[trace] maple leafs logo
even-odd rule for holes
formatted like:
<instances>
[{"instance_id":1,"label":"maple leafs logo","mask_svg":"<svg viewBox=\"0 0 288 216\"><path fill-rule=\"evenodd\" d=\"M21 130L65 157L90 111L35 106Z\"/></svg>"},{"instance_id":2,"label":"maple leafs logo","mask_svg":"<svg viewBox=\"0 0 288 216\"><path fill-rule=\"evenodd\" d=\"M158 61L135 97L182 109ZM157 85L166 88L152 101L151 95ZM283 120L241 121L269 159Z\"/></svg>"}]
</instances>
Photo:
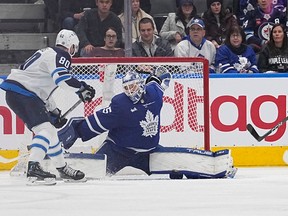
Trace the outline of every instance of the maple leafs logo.
<instances>
[{"instance_id":1,"label":"maple leafs logo","mask_svg":"<svg viewBox=\"0 0 288 216\"><path fill-rule=\"evenodd\" d=\"M145 120L140 121L140 125L143 129L143 134L141 135L146 137L150 136L151 137L156 135L158 131L159 116L155 116L155 119L152 112L148 110L146 113Z\"/></svg>"}]
</instances>

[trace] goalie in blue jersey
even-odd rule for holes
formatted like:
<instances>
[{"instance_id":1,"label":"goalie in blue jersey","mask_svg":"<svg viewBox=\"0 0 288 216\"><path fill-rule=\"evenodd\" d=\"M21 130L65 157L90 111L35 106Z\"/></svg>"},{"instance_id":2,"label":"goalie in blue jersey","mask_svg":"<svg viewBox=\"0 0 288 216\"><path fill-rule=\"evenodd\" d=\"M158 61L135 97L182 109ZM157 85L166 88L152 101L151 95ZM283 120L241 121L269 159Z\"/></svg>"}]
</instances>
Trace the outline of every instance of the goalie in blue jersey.
<instances>
[{"instance_id":1,"label":"goalie in blue jersey","mask_svg":"<svg viewBox=\"0 0 288 216\"><path fill-rule=\"evenodd\" d=\"M160 125L160 114L163 103L163 94L165 89L169 86L171 75L165 67L160 67L155 70L155 73L147 78L145 82L138 73L133 71L127 72L122 81L124 92L113 97L109 106L98 111L86 118L72 118L66 126L58 132L59 140L62 141L65 149L69 149L79 137L84 142L108 131L107 137L103 144L97 152L97 154L106 154L107 158L107 166L106 171L107 175L113 175L125 167L130 166L141 170L149 175L154 174L170 174L170 178L182 178L184 174L188 178L201 178L226 177L231 172L230 167L232 169L230 153L228 150L217 154L209 151L191 149L187 148L165 147L159 145ZM215 172L214 162L216 157L224 161L224 165ZM207 162L207 168L204 163L199 166L199 160L203 161L203 157Z\"/></svg>"}]
</instances>

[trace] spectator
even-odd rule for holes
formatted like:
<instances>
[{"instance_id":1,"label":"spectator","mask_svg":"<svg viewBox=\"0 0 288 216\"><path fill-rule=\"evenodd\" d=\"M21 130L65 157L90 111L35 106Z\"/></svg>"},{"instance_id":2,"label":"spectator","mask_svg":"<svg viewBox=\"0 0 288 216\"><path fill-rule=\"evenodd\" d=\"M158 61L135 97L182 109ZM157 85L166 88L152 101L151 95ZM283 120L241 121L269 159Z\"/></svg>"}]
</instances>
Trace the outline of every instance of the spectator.
<instances>
[{"instance_id":1,"label":"spectator","mask_svg":"<svg viewBox=\"0 0 288 216\"><path fill-rule=\"evenodd\" d=\"M154 34L158 34L156 27L156 25L153 18L148 14L140 8L140 0L132 0L132 8L131 6L132 12L132 43L135 42L140 35L139 30L139 22L142 18L146 17L150 18L153 22L154 27L155 26L154 30ZM125 36L124 21L124 13L120 13L119 17L122 23L123 29L123 41Z\"/></svg>"},{"instance_id":2,"label":"spectator","mask_svg":"<svg viewBox=\"0 0 288 216\"><path fill-rule=\"evenodd\" d=\"M205 37L214 44L215 47L218 48L224 42L227 31L231 26L236 25L238 24L236 16L235 16L231 13L226 11L223 6L223 0L207 0L207 11L205 11L202 17L203 20L205 24L205 28L206 32Z\"/></svg>"},{"instance_id":3,"label":"spectator","mask_svg":"<svg viewBox=\"0 0 288 216\"><path fill-rule=\"evenodd\" d=\"M111 10L112 11L116 14L119 15L122 13L123 13L124 9L124 0L114 0L112 5ZM151 4L150 0L140 0L141 9L145 11L148 14L150 14L151 8Z\"/></svg>"},{"instance_id":4,"label":"spectator","mask_svg":"<svg viewBox=\"0 0 288 216\"><path fill-rule=\"evenodd\" d=\"M273 8L272 0L258 0L258 7L255 8L255 10L249 11L245 16L243 22L243 28L245 32L246 36L247 43L254 47L255 52L259 52L262 46L266 43L269 38L269 34L274 24L280 23L286 26L286 13L285 13L277 8Z\"/></svg>"},{"instance_id":5,"label":"spectator","mask_svg":"<svg viewBox=\"0 0 288 216\"><path fill-rule=\"evenodd\" d=\"M116 16L117 15L109 10L112 4L112 0L95 0L98 8L92 9L85 12L83 17L80 19L79 23L75 27L76 32L80 40L80 46L81 50L80 53L80 57L84 52L88 55L92 51L93 47L97 47L104 46L104 40L105 30L109 27L114 27L117 33L117 42L116 47L119 47L122 40L122 25L120 19Z\"/></svg>"},{"instance_id":6,"label":"spectator","mask_svg":"<svg viewBox=\"0 0 288 216\"><path fill-rule=\"evenodd\" d=\"M60 7L60 17L61 15L60 23L62 28L65 29L73 30L75 25L78 24L78 23L80 19L84 14L84 10L87 9L95 8L96 7L95 0L61 0Z\"/></svg>"},{"instance_id":7,"label":"spectator","mask_svg":"<svg viewBox=\"0 0 288 216\"><path fill-rule=\"evenodd\" d=\"M254 10L257 6L257 0L238 0L236 4L234 10L236 15L238 19L239 24L242 26L243 24L243 20L247 12ZM284 12L286 12L287 2L286 0L273 0L272 2L273 6Z\"/></svg>"},{"instance_id":8,"label":"spectator","mask_svg":"<svg viewBox=\"0 0 288 216\"><path fill-rule=\"evenodd\" d=\"M155 35L154 34L155 27L153 22L150 18L146 17L147 18L143 18L139 21L139 25L140 35L139 40L135 41L132 45L132 56L143 57L165 56L173 56L173 52L170 43L166 40L159 37Z\"/></svg>"},{"instance_id":9,"label":"spectator","mask_svg":"<svg viewBox=\"0 0 288 216\"><path fill-rule=\"evenodd\" d=\"M214 65L213 65L215 60L216 50L215 46L210 41L205 39L205 25L203 21L203 20L196 18L197 19L192 19L188 24L189 30L189 34L185 39L180 42L179 42L175 48L174 53L176 57L203 57L209 60L209 65L210 73L214 73Z\"/></svg>"},{"instance_id":10,"label":"spectator","mask_svg":"<svg viewBox=\"0 0 288 216\"><path fill-rule=\"evenodd\" d=\"M220 48L216 50L215 67L219 68L219 72L224 73L258 73L256 55L253 49L245 44L245 34L242 28L238 25L234 25L228 30L226 39L224 45L220 46Z\"/></svg>"},{"instance_id":11,"label":"spectator","mask_svg":"<svg viewBox=\"0 0 288 216\"><path fill-rule=\"evenodd\" d=\"M83 53L83 57L124 57L125 55L125 53L123 49L121 48L117 48L115 47L117 40L117 35L116 31L113 27L109 27L105 32L105 38L104 36L105 45L102 47L93 47L90 53L89 54Z\"/></svg>"},{"instance_id":12,"label":"spectator","mask_svg":"<svg viewBox=\"0 0 288 216\"><path fill-rule=\"evenodd\" d=\"M281 24L278 24L274 25L270 33L270 39L267 44L260 53L259 55L258 66L260 71L263 72L288 72L288 54L287 35L285 29L285 27Z\"/></svg>"},{"instance_id":13,"label":"spectator","mask_svg":"<svg viewBox=\"0 0 288 216\"><path fill-rule=\"evenodd\" d=\"M160 36L165 39L169 41L171 45L173 50L174 50L176 45L181 41L183 37L189 35L189 29L187 25L191 19L197 17L197 10L194 4L193 5L193 0L182 0L178 3L180 3L180 7L178 8L176 13L169 13L168 16L163 25L160 32Z\"/></svg>"}]
</instances>

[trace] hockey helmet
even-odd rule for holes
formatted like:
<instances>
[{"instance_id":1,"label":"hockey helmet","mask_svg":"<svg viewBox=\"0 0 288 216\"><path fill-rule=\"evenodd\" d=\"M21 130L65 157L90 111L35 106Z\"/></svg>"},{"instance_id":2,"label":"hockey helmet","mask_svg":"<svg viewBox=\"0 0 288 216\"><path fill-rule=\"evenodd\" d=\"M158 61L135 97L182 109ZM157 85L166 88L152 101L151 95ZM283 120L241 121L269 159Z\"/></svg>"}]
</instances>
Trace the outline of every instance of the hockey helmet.
<instances>
[{"instance_id":1,"label":"hockey helmet","mask_svg":"<svg viewBox=\"0 0 288 216\"><path fill-rule=\"evenodd\" d=\"M144 88L144 81L141 77L137 72L130 71L125 74L125 75L122 79L122 85L124 89L124 93L129 97L131 101L135 104L140 100L145 89Z\"/></svg>"},{"instance_id":2,"label":"hockey helmet","mask_svg":"<svg viewBox=\"0 0 288 216\"><path fill-rule=\"evenodd\" d=\"M67 48L70 55L73 56L78 52L79 44L79 40L75 32L71 30L63 29L58 33L58 34L56 38L56 44L54 45L59 45L64 47ZM75 49L70 49L73 48Z\"/></svg>"}]
</instances>

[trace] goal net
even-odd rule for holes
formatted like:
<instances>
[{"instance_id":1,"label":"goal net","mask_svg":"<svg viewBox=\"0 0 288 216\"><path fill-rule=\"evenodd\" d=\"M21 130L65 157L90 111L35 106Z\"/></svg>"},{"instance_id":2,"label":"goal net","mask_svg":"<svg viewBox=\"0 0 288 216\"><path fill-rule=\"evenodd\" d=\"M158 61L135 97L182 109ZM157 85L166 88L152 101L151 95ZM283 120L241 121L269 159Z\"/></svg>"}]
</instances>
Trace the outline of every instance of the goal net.
<instances>
[{"instance_id":1,"label":"goal net","mask_svg":"<svg viewBox=\"0 0 288 216\"><path fill-rule=\"evenodd\" d=\"M175 146L199 148L209 150L209 77L208 60L201 58L176 58L172 57L142 58L134 58L77 58L73 59L72 70L73 75L78 79L86 82L94 87L96 91L96 95L93 101L84 105L81 104L75 111L71 113L71 116L86 116L92 114L93 112L109 105L111 99L114 95L122 92L122 87L121 78L129 71L137 71L144 79L159 66L165 67L172 75L170 86L165 92L163 99L163 106L161 114L161 127L160 144L169 147ZM72 152L85 151L92 147L92 151L96 151L102 143L105 138L106 134L83 143L79 139L70 150ZM58 91L54 96L56 103L63 111L67 110L78 98L74 95L69 95L65 92Z\"/></svg>"}]
</instances>

